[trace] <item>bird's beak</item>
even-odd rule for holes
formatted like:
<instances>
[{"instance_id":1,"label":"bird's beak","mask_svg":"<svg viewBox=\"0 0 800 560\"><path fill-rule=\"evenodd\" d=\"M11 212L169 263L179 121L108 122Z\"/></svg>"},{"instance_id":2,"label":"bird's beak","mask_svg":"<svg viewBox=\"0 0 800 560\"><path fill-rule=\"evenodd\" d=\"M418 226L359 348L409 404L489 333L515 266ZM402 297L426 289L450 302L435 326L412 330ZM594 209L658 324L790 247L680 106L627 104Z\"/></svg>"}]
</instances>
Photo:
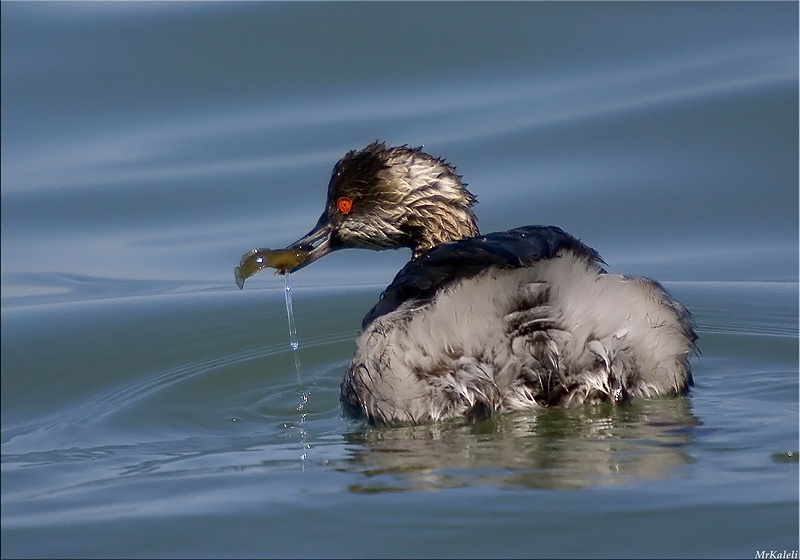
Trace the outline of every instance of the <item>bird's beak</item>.
<instances>
[{"instance_id":1,"label":"bird's beak","mask_svg":"<svg viewBox=\"0 0 800 560\"><path fill-rule=\"evenodd\" d=\"M287 247L286 249L299 249L308 252L304 260L293 268L286 272L293 273L308 265L327 254L339 248L332 240L334 231L325 214L323 214L314 228L307 234Z\"/></svg>"}]
</instances>

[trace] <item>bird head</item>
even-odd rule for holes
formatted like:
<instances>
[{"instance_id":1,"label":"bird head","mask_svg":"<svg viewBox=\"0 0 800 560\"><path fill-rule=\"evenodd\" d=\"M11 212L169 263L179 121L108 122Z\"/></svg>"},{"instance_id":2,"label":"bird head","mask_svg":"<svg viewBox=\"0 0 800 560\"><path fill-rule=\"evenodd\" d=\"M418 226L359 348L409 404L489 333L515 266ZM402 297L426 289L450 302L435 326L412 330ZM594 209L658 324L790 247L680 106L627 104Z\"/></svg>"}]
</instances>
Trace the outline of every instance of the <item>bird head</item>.
<instances>
[{"instance_id":1,"label":"bird head","mask_svg":"<svg viewBox=\"0 0 800 560\"><path fill-rule=\"evenodd\" d=\"M325 209L314 228L287 248L307 251L307 257L289 272L294 272L333 251L344 248L389 249L408 247L412 249L414 258L438 244L478 235L477 221L472 209L477 200L468 190L453 166L416 148L404 146L390 147L377 141L360 150L349 151L334 167L328 187Z\"/></svg>"}]
</instances>

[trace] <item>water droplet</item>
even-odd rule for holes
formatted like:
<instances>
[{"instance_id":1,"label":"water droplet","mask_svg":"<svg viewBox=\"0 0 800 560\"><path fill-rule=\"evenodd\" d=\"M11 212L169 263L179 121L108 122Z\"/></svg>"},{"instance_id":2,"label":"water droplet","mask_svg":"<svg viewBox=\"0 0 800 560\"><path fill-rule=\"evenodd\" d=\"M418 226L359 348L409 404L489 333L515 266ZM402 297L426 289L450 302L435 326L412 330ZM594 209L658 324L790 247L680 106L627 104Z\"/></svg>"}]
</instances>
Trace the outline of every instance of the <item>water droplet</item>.
<instances>
[{"instance_id":1,"label":"water droplet","mask_svg":"<svg viewBox=\"0 0 800 560\"><path fill-rule=\"evenodd\" d=\"M289 278L290 274L285 274L284 277L285 297L285 301L289 326L289 339L291 348L296 351L299 346L299 342L297 338L297 334L293 310L293 305L291 293L291 286L289 282Z\"/></svg>"}]
</instances>

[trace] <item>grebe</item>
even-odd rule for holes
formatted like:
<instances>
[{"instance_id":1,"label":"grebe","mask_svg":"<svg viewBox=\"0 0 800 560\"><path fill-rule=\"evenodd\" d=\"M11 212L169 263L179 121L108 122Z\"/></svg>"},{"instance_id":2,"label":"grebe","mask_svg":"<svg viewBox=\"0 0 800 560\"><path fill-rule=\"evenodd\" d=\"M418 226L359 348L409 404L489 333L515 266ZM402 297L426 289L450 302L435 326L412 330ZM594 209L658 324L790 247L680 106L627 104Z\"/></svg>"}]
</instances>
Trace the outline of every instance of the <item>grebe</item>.
<instances>
[{"instance_id":1,"label":"grebe","mask_svg":"<svg viewBox=\"0 0 800 560\"><path fill-rule=\"evenodd\" d=\"M414 253L363 320L354 355L341 384L341 402L346 412L376 424L426 423L455 417L481 418L500 412L601 402L620 403L630 398L684 393L692 383L689 358L696 349L692 315L654 280L608 274L598 253L556 226L528 226L480 236L473 208L476 201L450 163L409 146L389 147L377 141L358 151L350 151L335 166L329 183L325 210L313 230L286 249L297 251L298 259L282 272L294 272L333 251L345 248L389 249L407 247Z\"/></svg>"}]
</instances>

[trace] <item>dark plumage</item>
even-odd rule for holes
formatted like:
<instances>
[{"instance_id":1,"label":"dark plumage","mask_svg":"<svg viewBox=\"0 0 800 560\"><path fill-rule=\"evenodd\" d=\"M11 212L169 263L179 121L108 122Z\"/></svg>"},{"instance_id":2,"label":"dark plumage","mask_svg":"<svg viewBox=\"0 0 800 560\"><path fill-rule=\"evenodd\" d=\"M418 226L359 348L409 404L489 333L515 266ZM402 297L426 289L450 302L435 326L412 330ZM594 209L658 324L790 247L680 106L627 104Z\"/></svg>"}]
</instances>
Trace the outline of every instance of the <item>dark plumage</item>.
<instances>
[{"instance_id":1,"label":"dark plumage","mask_svg":"<svg viewBox=\"0 0 800 560\"><path fill-rule=\"evenodd\" d=\"M361 328L366 328L373 320L396 309L407 300L413 300L418 304L427 303L440 290L454 282L470 278L491 267L505 269L526 267L539 260L553 258L562 250L569 250L601 263L603 262L595 251L555 226L525 226L502 232L497 232L439 245L425 252L405 265L382 294L379 301L364 318Z\"/></svg>"},{"instance_id":2,"label":"dark plumage","mask_svg":"<svg viewBox=\"0 0 800 560\"><path fill-rule=\"evenodd\" d=\"M615 404L632 397L683 393L692 382L688 359L695 349L696 338L690 313L653 280L607 274L597 253L556 226L528 226L480 236L472 207L476 201L452 166L413 147L389 147L377 141L360 151L350 151L335 165L329 185L326 208L314 229L288 248L308 251L308 255L291 273L334 250L351 247L375 249L411 247L413 256L364 319L353 360L341 385L341 400L346 412L376 423L420 423L461 416L480 417L504 411L607 401Z\"/></svg>"}]
</instances>

